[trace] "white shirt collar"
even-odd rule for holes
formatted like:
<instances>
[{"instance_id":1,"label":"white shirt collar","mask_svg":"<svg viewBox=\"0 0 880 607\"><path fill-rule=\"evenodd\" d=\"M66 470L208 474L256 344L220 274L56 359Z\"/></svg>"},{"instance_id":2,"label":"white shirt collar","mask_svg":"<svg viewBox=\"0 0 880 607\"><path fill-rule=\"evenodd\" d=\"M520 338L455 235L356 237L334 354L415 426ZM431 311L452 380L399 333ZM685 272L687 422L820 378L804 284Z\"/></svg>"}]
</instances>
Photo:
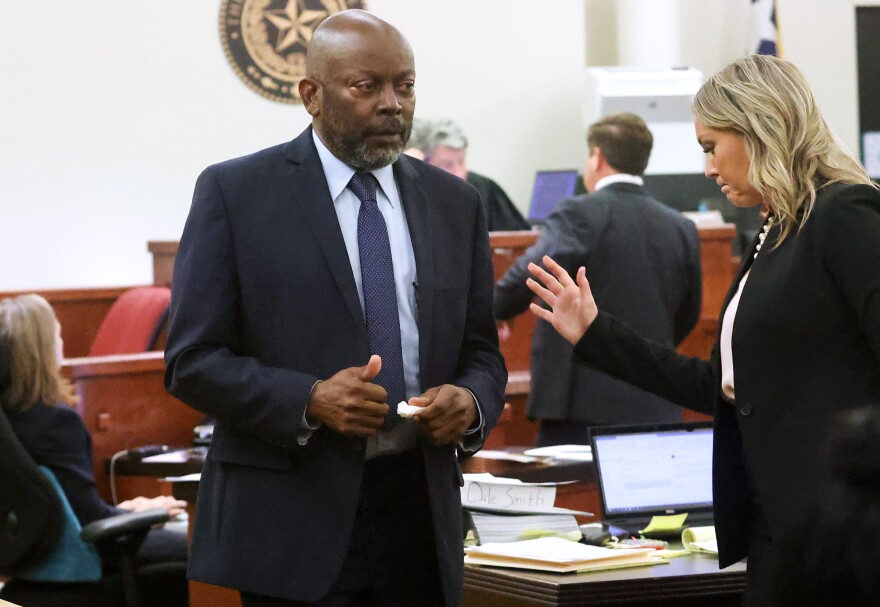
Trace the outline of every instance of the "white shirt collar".
<instances>
[{"instance_id":1,"label":"white shirt collar","mask_svg":"<svg viewBox=\"0 0 880 607\"><path fill-rule=\"evenodd\" d=\"M628 183L643 186L644 184L642 177L634 175L622 173L616 173L602 178L596 183L595 188L596 192L609 185L616 183Z\"/></svg>"},{"instance_id":2,"label":"white shirt collar","mask_svg":"<svg viewBox=\"0 0 880 607\"><path fill-rule=\"evenodd\" d=\"M356 170L336 157L325 145L314 129L312 131L313 139L319 155L332 199L336 201L339 195L345 190ZM396 187L394 179L392 165L387 166L371 171L376 178L389 201L393 207L392 196L387 195Z\"/></svg>"}]
</instances>

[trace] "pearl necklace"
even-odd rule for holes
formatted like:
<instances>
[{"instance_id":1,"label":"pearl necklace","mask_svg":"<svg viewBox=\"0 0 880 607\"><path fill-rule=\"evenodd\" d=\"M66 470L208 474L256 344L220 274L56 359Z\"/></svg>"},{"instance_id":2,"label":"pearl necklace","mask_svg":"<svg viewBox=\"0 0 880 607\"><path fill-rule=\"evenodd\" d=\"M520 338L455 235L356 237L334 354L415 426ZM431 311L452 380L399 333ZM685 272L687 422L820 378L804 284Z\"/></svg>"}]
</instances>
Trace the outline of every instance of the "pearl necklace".
<instances>
[{"instance_id":1,"label":"pearl necklace","mask_svg":"<svg viewBox=\"0 0 880 607\"><path fill-rule=\"evenodd\" d=\"M761 232L758 237L758 241L753 258L753 259L757 257L768 234L772 227L776 222L775 215L769 214Z\"/></svg>"}]
</instances>

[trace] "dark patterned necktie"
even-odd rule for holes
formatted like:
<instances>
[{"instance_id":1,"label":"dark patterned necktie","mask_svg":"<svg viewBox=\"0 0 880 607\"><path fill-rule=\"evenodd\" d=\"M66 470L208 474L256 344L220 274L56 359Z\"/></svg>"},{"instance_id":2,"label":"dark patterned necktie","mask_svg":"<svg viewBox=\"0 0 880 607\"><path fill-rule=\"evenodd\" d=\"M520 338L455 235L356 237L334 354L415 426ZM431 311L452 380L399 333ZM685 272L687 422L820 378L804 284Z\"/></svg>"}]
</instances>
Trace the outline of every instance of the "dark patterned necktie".
<instances>
[{"instance_id":1,"label":"dark patterned necktie","mask_svg":"<svg viewBox=\"0 0 880 607\"><path fill-rule=\"evenodd\" d=\"M371 352L380 356L382 360L381 371L373 381L385 388L388 394L387 402L390 409L383 426L386 430L392 428L400 419L396 411L397 403L405 399L405 390L399 317L390 244L386 224L377 204L376 194L378 182L372 174L356 172L347 186L361 200L357 231L366 324Z\"/></svg>"}]
</instances>

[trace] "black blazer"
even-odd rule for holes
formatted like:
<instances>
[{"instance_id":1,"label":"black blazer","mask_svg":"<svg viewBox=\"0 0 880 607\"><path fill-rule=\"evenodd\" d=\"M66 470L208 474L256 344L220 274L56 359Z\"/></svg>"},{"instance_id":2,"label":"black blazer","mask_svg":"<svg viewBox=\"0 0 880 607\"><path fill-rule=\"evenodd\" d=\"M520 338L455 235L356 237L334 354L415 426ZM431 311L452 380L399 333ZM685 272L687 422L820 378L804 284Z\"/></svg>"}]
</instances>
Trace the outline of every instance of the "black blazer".
<instances>
[{"instance_id":1,"label":"black blazer","mask_svg":"<svg viewBox=\"0 0 880 607\"><path fill-rule=\"evenodd\" d=\"M757 258L753 260L754 243L724 304L725 310L745 271L750 271L735 318L732 341L735 376L736 406L721 399L720 364L717 346L710 361L688 358L640 338L621 322L602 312L575 348L575 360L591 364L674 402L715 416L714 473L715 520L722 568L746 556L750 526L750 485L763 508L774 539L787 535L829 487L822 443L832 418L840 411L880 400L880 224L880 192L866 185L832 185L821 188L812 214L802 231L792 233L777 249L778 225L772 229Z\"/></svg>"},{"instance_id":2,"label":"black blazer","mask_svg":"<svg viewBox=\"0 0 880 607\"><path fill-rule=\"evenodd\" d=\"M207 168L200 176L176 260L166 356L166 385L172 394L217 420L201 482L190 564L191 579L311 603L325 594L339 574L351 535L365 458L365 441L320 428L303 447L295 439L314 383L347 367L364 365L369 357L368 339L356 285L310 127L292 142ZM480 403L486 434L495 424L502 406L506 375L492 315L492 267L485 220L477 193L461 179L403 155L393 166L413 244L418 280L417 301L421 389L451 383L470 389ZM443 585L448 606L460 602L463 572L459 472L455 447L423 447Z\"/></svg>"},{"instance_id":3,"label":"black blazer","mask_svg":"<svg viewBox=\"0 0 880 607\"><path fill-rule=\"evenodd\" d=\"M655 200L641 186L618 182L589 195L579 196L561 203L550 217L538 242L521 256L496 285L495 316L505 320L526 310L534 296L526 285L529 261L541 265L542 255L550 255L573 275L581 264L586 267L593 292L600 309L620 318L642 336L667 346L675 346L691 331L700 314L702 289L699 235L692 221ZM681 412L675 405L593 369L571 364L572 345L558 334L549 323L538 319L532 338L531 365L531 386L528 413L531 418L605 424L681 421Z\"/></svg>"},{"instance_id":4,"label":"black blazer","mask_svg":"<svg viewBox=\"0 0 880 607\"><path fill-rule=\"evenodd\" d=\"M487 226L489 231L506 231L529 230L530 226L509 198L504 190L494 180L469 170L466 178L467 182L475 187L480 196L487 219Z\"/></svg>"},{"instance_id":5,"label":"black blazer","mask_svg":"<svg viewBox=\"0 0 880 607\"><path fill-rule=\"evenodd\" d=\"M93 470L91 439L83 422L77 412L65 405L49 405L39 402L24 412L9 416L10 425L24 448L38 465L46 466L54 473L80 524L84 526L94 521L123 513L127 511L113 507L102 500L97 491Z\"/></svg>"}]
</instances>

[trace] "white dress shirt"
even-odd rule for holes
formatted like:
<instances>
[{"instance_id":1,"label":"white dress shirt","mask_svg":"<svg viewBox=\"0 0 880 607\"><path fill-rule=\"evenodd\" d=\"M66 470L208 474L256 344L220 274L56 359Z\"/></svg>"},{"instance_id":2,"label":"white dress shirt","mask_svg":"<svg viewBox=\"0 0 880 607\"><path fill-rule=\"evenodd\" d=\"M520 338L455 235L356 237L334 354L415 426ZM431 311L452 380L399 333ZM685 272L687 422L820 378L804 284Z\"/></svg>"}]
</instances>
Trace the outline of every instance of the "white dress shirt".
<instances>
[{"instance_id":1,"label":"white dress shirt","mask_svg":"<svg viewBox=\"0 0 880 607\"><path fill-rule=\"evenodd\" d=\"M644 184L643 178L639 176L623 173L618 173L609 175L598 180L595 186L594 192L597 192L603 188L615 183L628 183L643 186Z\"/></svg>"},{"instance_id":2,"label":"white dress shirt","mask_svg":"<svg viewBox=\"0 0 880 607\"><path fill-rule=\"evenodd\" d=\"M406 399L421 394L419 379L419 341L416 304L417 278L413 248L398 189L394 180L392 167L389 165L371 172L379 184L376 194L378 208L384 217L390 243L399 316ZM356 171L334 156L314 130L312 136L318 152L342 233L357 289L362 311L364 306L360 260L357 232L358 218L361 201L347 186ZM382 430L367 439L367 458L406 451L414 447L418 439L418 429L411 419L402 419L390 431ZM387 403L391 407L396 407L397 403Z\"/></svg>"},{"instance_id":3,"label":"white dress shirt","mask_svg":"<svg viewBox=\"0 0 880 607\"><path fill-rule=\"evenodd\" d=\"M417 322L417 290L418 280L412 243L398 188L394 179L392 165L371 171L379 184L376 194L378 207L385 221L390 243L399 316L406 399L421 394L419 375L419 338ZM363 312L364 308L361 271L357 232L358 217L361 201L347 186L356 170L334 156L314 130L312 136L318 152L342 233ZM410 419L403 419L390 430L382 430L367 439L366 458L402 452L413 448L418 440L418 431L415 422ZM477 404L479 422L476 428L468 432L461 446L472 451L479 446L480 429L482 425L482 415ZM298 439L299 444L305 444L317 426L309 425L304 417ZM398 403L387 403L393 408Z\"/></svg>"}]
</instances>

